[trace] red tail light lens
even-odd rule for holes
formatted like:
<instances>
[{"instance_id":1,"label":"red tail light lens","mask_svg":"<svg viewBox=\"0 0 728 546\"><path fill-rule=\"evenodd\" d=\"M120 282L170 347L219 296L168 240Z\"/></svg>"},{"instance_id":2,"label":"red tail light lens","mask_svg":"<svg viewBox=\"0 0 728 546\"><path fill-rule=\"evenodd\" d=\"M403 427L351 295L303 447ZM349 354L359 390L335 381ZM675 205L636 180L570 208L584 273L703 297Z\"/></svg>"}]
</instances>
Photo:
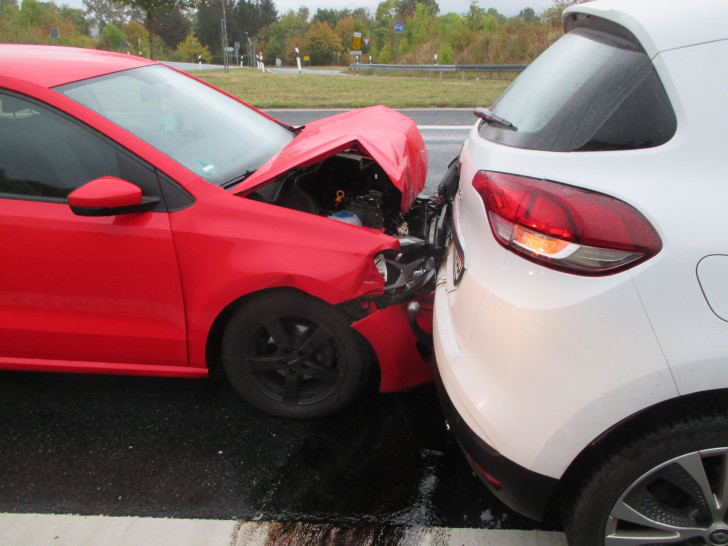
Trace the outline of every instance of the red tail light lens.
<instances>
[{"instance_id":1,"label":"red tail light lens","mask_svg":"<svg viewBox=\"0 0 728 546\"><path fill-rule=\"evenodd\" d=\"M555 182L495 172L479 171L473 179L473 187L483 199L493 233L500 244L512 251L544 266L582 275L607 275L629 268L657 254L662 246L659 236L647 219L631 205L604 194Z\"/></svg>"}]
</instances>

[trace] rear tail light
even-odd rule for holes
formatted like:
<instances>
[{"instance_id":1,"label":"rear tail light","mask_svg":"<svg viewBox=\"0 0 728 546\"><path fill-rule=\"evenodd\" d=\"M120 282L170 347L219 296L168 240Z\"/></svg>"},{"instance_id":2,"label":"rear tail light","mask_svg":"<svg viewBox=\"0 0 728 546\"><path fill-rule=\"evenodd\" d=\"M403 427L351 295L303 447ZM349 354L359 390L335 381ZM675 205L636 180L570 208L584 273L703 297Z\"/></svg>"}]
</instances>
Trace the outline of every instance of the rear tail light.
<instances>
[{"instance_id":1,"label":"rear tail light","mask_svg":"<svg viewBox=\"0 0 728 546\"><path fill-rule=\"evenodd\" d=\"M657 254L663 245L656 231L643 215L633 207L622 201L604 194L551 181L480 170L473 179L473 187L483 199L492 230L499 243L510 250L544 266L580 275L607 275L629 268Z\"/></svg>"}]
</instances>

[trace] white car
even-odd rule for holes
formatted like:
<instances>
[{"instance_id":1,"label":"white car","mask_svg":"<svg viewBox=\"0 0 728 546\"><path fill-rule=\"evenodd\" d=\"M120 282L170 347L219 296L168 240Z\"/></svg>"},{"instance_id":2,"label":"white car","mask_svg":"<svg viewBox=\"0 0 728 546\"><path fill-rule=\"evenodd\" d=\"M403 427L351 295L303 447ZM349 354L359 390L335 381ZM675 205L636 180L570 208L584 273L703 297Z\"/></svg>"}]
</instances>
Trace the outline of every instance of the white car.
<instances>
[{"instance_id":1,"label":"white car","mask_svg":"<svg viewBox=\"0 0 728 546\"><path fill-rule=\"evenodd\" d=\"M569 544L728 544L728 23L728 1L695 0L687 4L670 0L598 0L573 6L564 12L565 35L520 75L490 110L476 109L479 119L461 150L458 188L454 193L454 239L439 278L435 304L434 343L443 403L449 422L474 469L498 497L517 511L539 520L554 506L561 508Z\"/></svg>"}]
</instances>

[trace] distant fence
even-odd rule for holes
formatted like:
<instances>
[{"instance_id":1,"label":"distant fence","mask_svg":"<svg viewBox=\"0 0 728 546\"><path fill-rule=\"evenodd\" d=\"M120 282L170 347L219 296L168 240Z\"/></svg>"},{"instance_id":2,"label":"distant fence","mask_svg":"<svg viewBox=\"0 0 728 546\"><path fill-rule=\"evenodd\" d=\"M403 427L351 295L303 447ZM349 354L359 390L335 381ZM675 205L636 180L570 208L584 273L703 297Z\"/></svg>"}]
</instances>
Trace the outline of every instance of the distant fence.
<instances>
[{"instance_id":1,"label":"distant fence","mask_svg":"<svg viewBox=\"0 0 728 546\"><path fill-rule=\"evenodd\" d=\"M402 65L380 64L349 64L349 70L358 71L371 70L375 74L379 71L417 72L421 75L426 72L438 72L441 79L444 73L461 73L463 79L466 72L473 72L490 73L490 78L493 78L493 74L497 74L499 80L501 73L519 73L525 69L527 65Z\"/></svg>"}]
</instances>

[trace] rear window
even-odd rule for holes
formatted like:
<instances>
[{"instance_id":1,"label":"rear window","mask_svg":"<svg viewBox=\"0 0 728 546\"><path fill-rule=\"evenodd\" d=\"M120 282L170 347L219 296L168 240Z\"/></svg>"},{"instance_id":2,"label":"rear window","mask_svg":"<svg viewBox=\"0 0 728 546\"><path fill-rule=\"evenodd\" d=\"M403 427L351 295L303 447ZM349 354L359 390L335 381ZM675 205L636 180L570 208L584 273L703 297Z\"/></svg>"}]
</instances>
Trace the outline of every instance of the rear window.
<instances>
[{"instance_id":1,"label":"rear window","mask_svg":"<svg viewBox=\"0 0 728 546\"><path fill-rule=\"evenodd\" d=\"M676 131L676 118L665 91L649 58L639 45L624 32L614 33L595 28L577 27L569 32L549 48L520 75L493 105L492 111L512 124L515 128L507 128L495 122L481 122L480 135L489 140L516 147L547 151L597 151L638 149L658 146L668 141Z\"/></svg>"}]
</instances>

